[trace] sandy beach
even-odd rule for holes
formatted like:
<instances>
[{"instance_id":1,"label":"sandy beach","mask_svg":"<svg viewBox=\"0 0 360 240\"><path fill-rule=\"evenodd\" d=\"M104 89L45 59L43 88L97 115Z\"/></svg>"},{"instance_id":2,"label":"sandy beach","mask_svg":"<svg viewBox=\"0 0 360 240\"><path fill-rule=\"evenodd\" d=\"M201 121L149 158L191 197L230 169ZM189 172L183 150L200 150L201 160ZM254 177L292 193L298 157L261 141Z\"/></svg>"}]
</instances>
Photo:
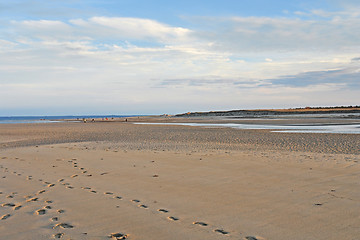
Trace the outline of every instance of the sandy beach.
<instances>
[{"instance_id":1,"label":"sandy beach","mask_svg":"<svg viewBox=\"0 0 360 240\"><path fill-rule=\"evenodd\" d=\"M131 121L151 121L156 122L191 121L187 119L167 119L135 118L125 121L83 123L69 122L34 124L0 124L0 239L92 239L133 239L150 240L189 239L304 240L330 240L334 239L358 240L360 235L360 174L360 134L275 133L265 130L249 130L167 125L135 125Z\"/></svg>"}]
</instances>

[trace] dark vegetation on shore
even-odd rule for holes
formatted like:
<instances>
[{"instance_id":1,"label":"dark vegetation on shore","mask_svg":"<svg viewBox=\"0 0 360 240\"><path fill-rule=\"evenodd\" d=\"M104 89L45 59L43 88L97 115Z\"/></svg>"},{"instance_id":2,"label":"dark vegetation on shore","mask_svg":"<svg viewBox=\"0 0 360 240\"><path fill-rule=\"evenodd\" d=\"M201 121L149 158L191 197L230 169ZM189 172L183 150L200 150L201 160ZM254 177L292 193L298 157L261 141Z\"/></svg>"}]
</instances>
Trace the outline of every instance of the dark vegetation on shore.
<instances>
[{"instance_id":1,"label":"dark vegetation on shore","mask_svg":"<svg viewBox=\"0 0 360 240\"><path fill-rule=\"evenodd\" d=\"M348 113L360 113L360 106L337 106L333 107L308 107L302 108L280 109L266 109L244 110L239 110L221 111L199 112L191 112L174 115L177 117L212 116L257 116L276 115L280 115L303 114L325 114Z\"/></svg>"}]
</instances>

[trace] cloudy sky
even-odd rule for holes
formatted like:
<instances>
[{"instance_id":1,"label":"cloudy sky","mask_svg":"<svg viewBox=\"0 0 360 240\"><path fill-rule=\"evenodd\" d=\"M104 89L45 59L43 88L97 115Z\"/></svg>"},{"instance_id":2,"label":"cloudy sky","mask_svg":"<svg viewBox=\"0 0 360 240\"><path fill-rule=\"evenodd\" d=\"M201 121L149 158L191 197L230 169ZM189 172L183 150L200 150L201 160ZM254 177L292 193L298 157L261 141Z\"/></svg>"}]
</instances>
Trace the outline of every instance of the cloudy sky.
<instances>
[{"instance_id":1,"label":"cloudy sky","mask_svg":"<svg viewBox=\"0 0 360 240\"><path fill-rule=\"evenodd\" d=\"M282 108L312 106L360 105L360 2L356 0L200 0L196 1L138 0L0 0L0 116L19 115L144 114L180 113L190 111L200 111L263 108Z\"/></svg>"}]
</instances>

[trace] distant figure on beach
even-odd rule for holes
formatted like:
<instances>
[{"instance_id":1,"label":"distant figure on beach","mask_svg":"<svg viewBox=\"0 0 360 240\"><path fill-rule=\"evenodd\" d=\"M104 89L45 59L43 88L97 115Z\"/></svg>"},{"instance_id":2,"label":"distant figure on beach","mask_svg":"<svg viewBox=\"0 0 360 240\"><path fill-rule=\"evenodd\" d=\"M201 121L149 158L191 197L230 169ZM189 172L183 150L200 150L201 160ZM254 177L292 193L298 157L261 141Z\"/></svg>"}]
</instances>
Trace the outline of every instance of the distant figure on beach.
<instances>
[{"instance_id":1,"label":"distant figure on beach","mask_svg":"<svg viewBox=\"0 0 360 240\"><path fill-rule=\"evenodd\" d=\"M85 124L87 120L84 118L83 117L83 121Z\"/></svg>"},{"instance_id":2,"label":"distant figure on beach","mask_svg":"<svg viewBox=\"0 0 360 240\"><path fill-rule=\"evenodd\" d=\"M127 122L127 119L125 119L125 122Z\"/></svg>"}]
</instances>

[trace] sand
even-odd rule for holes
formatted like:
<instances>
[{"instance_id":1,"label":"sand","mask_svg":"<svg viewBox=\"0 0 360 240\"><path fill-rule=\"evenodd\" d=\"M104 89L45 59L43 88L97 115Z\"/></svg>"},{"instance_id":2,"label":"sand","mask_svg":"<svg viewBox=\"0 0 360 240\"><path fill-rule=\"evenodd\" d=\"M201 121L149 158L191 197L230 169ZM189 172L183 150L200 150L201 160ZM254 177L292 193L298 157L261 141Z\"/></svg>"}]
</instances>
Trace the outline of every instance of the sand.
<instances>
[{"instance_id":1,"label":"sand","mask_svg":"<svg viewBox=\"0 0 360 240\"><path fill-rule=\"evenodd\" d=\"M130 123L119 122L69 123L42 124L1 124L0 130L0 239L195 239L271 239L282 240L341 239L358 240L360 235L360 174L359 135L343 134L306 134L272 133L267 130L215 129L181 126L134 125Z\"/></svg>"}]
</instances>

